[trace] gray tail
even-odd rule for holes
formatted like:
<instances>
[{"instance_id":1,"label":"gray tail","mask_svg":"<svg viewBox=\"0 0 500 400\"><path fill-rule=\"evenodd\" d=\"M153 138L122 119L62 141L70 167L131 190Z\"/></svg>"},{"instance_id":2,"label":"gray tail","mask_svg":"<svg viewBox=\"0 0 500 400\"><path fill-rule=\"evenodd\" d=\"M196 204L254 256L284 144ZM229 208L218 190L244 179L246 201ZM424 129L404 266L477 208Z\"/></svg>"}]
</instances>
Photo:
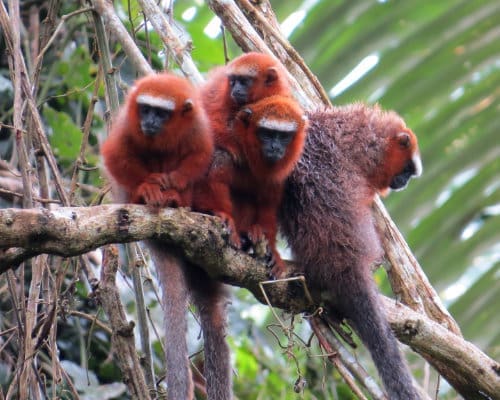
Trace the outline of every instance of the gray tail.
<instances>
[{"instance_id":1,"label":"gray tail","mask_svg":"<svg viewBox=\"0 0 500 400\"><path fill-rule=\"evenodd\" d=\"M188 356L188 351L186 338L187 326L186 312L189 294L184 272L182 258L176 255L174 251L165 246L149 241L148 246L156 268L163 294L163 306L165 317L165 336L164 345L167 368L167 394L169 399L180 399L193 400L193 384Z\"/></svg>"},{"instance_id":2,"label":"gray tail","mask_svg":"<svg viewBox=\"0 0 500 400\"><path fill-rule=\"evenodd\" d=\"M382 305L379 299L379 294L369 272L365 275L353 267L343 271L340 279L336 280L335 291L335 309L339 310L343 316L350 320L358 335L369 351L376 366L390 400L420 400L420 396L413 385L411 375L398 347L398 342L390 327L383 311Z\"/></svg>"}]
</instances>

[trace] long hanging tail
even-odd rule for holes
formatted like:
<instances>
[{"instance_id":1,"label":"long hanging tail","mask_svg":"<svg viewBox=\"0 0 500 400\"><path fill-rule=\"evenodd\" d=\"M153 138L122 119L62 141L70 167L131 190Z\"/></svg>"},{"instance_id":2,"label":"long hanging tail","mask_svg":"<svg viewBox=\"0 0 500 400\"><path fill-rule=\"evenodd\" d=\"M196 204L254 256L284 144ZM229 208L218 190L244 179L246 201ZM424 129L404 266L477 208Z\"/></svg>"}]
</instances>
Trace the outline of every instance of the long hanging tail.
<instances>
[{"instance_id":1,"label":"long hanging tail","mask_svg":"<svg viewBox=\"0 0 500 400\"><path fill-rule=\"evenodd\" d=\"M172 249L153 241L148 241L147 244L154 262L160 282L163 294L163 307L165 315L165 339L164 343L167 368L167 395L169 399L192 400L194 396L193 391L193 384L189 362L186 337L187 327L186 311L189 295L188 288L183 269L183 261Z\"/></svg>"},{"instance_id":2,"label":"long hanging tail","mask_svg":"<svg viewBox=\"0 0 500 400\"><path fill-rule=\"evenodd\" d=\"M207 383L207 400L232 400L232 373L230 361L230 351L225 338L226 333L228 294L223 284L212 279L202 270L194 266L190 266L190 272L188 276L189 285L192 291L192 298L198 310L204 339L204 354L205 358L204 367L204 373Z\"/></svg>"},{"instance_id":3,"label":"long hanging tail","mask_svg":"<svg viewBox=\"0 0 500 400\"><path fill-rule=\"evenodd\" d=\"M390 400L421 400L420 396L412 383L412 378L405 361L398 348L398 342L393 333L384 314L382 305L379 299L379 294L368 270L365 274L359 269L352 267L343 271L335 281L333 290L335 294L335 308L351 321L360 338L367 347L377 368Z\"/></svg>"}]
</instances>

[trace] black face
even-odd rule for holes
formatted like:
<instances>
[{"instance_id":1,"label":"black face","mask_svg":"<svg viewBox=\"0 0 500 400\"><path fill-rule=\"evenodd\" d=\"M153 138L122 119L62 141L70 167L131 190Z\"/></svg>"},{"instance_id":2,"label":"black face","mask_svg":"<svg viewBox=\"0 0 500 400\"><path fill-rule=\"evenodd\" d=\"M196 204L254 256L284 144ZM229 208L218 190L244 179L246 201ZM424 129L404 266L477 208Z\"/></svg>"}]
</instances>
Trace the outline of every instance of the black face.
<instances>
[{"instance_id":1,"label":"black face","mask_svg":"<svg viewBox=\"0 0 500 400\"><path fill-rule=\"evenodd\" d=\"M173 111L162 108L152 106L145 104L138 104L140 123L142 132L147 136L153 136L161 132L165 122L168 121Z\"/></svg>"},{"instance_id":2,"label":"black face","mask_svg":"<svg viewBox=\"0 0 500 400\"><path fill-rule=\"evenodd\" d=\"M230 93L232 99L240 106L246 104L249 100L249 91L254 81L251 77L243 75L229 75L229 79Z\"/></svg>"},{"instance_id":3,"label":"black face","mask_svg":"<svg viewBox=\"0 0 500 400\"><path fill-rule=\"evenodd\" d=\"M292 131L283 131L260 127L257 130L257 135L261 143L262 154L265 160L271 163L276 163L284 157L287 148L296 133Z\"/></svg>"},{"instance_id":4,"label":"black face","mask_svg":"<svg viewBox=\"0 0 500 400\"><path fill-rule=\"evenodd\" d=\"M406 187L408 182L412 176L416 175L416 170L414 162L411 160L409 160L402 171L398 175L394 176L390 184L390 188L394 190L400 190Z\"/></svg>"}]
</instances>

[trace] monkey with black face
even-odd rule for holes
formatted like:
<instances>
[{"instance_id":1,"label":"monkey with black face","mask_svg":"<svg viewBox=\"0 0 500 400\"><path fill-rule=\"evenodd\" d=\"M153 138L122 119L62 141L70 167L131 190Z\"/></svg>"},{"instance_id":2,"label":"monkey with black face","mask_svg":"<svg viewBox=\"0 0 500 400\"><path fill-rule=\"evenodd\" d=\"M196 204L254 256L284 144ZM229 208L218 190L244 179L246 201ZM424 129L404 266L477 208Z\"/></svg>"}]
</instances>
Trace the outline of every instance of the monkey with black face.
<instances>
[{"instance_id":1,"label":"monkey with black face","mask_svg":"<svg viewBox=\"0 0 500 400\"><path fill-rule=\"evenodd\" d=\"M398 349L398 343L383 313L376 287L371 275L371 267L383 259L383 253L371 212L371 207L376 193L386 194L389 190L401 190L407 185L409 178L421 175L422 167L416 137L396 113L383 111L378 107L369 107L359 104L340 107L334 107L309 113L310 126L303 154L287 182L279 217L280 225L298 264L303 266L308 285L328 314L349 320L369 350L391 400L416 400L421 398L412 384L412 378Z\"/></svg>"},{"instance_id":2,"label":"monkey with black face","mask_svg":"<svg viewBox=\"0 0 500 400\"><path fill-rule=\"evenodd\" d=\"M136 81L126 99L125 104L113 122L110 135L101 149L106 169L114 185L115 200L144 204L157 209L168 206L192 206L193 186L203 178L211 162L214 148L213 137L198 91L186 79L165 73L146 76ZM204 338L205 372L208 400L230 400L232 396L229 348L225 340L227 294L222 284L211 279L206 272L187 262L176 248L171 247L150 239L147 244L156 267L163 293L163 307L165 315L165 351L167 366L168 399L191 400L194 395L186 339L187 323L185 315L189 296L198 309Z\"/></svg>"},{"instance_id":3,"label":"monkey with black face","mask_svg":"<svg viewBox=\"0 0 500 400\"><path fill-rule=\"evenodd\" d=\"M286 178L290 173L301 155L306 133L307 120L302 109L293 99L281 96L271 96L246 106L236 114L233 127L234 147L230 156L227 151L220 149L215 151L215 160L210 169L207 179L195 188L194 209L202 211L209 211L228 220L234 234L233 242L239 243L238 232L248 238L251 243L256 243L266 237L273 256L274 265L271 274L275 277L281 277L285 272L285 265L276 249L277 217L277 209L280 203Z\"/></svg>"}]
</instances>

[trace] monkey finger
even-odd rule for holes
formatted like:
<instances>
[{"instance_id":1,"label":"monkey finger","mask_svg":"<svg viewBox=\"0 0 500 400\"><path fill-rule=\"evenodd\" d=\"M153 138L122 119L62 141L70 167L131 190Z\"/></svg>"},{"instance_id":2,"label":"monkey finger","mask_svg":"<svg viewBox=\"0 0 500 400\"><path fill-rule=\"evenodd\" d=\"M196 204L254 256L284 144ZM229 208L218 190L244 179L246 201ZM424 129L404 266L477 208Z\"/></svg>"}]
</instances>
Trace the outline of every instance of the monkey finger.
<instances>
[{"instance_id":1,"label":"monkey finger","mask_svg":"<svg viewBox=\"0 0 500 400\"><path fill-rule=\"evenodd\" d=\"M171 187L168 174L164 173L152 173L148 176L147 181L147 183L151 184L155 184L159 186L159 187L163 189L167 189Z\"/></svg>"}]
</instances>

